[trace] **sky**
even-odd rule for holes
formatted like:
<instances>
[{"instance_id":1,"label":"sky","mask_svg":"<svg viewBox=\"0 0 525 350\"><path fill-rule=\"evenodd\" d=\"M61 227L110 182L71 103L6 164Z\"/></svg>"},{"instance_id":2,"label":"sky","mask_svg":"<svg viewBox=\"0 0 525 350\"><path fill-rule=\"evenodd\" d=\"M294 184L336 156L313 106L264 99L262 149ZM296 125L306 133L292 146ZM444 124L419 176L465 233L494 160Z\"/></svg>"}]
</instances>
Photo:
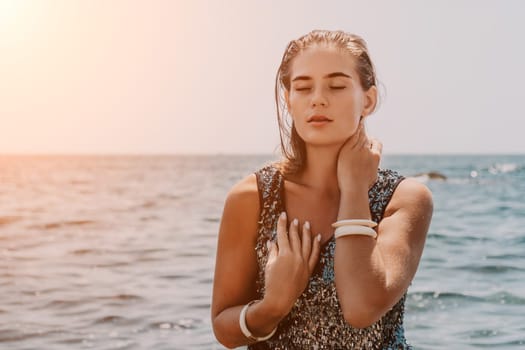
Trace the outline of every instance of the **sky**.
<instances>
[{"instance_id":1,"label":"sky","mask_svg":"<svg viewBox=\"0 0 525 350\"><path fill-rule=\"evenodd\" d=\"M287 43L314 29L342 30L360 35L367 41L381 87L381 105L368 121L368 133L384 142L383 153L425 154L430 153L525 153L525 116L523 112L525 73L525 1L445 1L342 1L166 0L130 1L118 0L0 0L0 154L269 154L278 151L279 142L274 96L275 74Z\"/></svg>"}]
</instances>

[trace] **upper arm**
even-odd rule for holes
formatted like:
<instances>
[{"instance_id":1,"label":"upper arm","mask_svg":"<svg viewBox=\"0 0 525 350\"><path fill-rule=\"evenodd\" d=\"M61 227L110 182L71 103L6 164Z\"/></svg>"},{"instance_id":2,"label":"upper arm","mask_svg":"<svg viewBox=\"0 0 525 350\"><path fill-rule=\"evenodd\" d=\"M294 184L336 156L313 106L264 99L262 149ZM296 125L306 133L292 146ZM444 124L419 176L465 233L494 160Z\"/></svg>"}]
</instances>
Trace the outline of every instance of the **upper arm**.
<instances>
[{"instance_id":1,"label":"upper arm","mask_svg":"<svg viewBox=\"0 0 525 350\"><path fill-rule=\"evenodd\" d=\"M397 187L386 209L383 219L378 226L378 234L377 243L381 253L386 271L386 286L390 296L390 304L397 302L408 288L416 272L422 254L427 232L429 227L433 209L432 195L426 186L412 179L404 179Z\"/></svg>"},{"instance_id":2,"label":"upper arm","mask_svg":"<svg viewBox=\"0 0 525 350\"><path fill-rule=\"evenodd\" d=\"M254 298L256 292L255 283L257 276L257 259L255 249L260 208L256 177L252 174L234 186L228 194L225 203L219 231L213 288L212 309L212 318L216 317L222 311L232 306L239 305Z\"/></svg>"}]
</instances>

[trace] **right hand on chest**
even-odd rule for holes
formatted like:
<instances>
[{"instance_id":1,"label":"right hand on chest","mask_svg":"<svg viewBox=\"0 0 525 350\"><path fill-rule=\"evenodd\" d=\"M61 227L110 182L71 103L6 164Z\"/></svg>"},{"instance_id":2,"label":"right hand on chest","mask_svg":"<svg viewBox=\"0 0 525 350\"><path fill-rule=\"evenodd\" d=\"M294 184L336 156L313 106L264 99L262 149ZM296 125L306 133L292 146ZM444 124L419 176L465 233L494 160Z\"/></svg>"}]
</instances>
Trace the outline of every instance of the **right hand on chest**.
<instances>
[{"instance_id":1,"label":"right hand on chest","mask_svg":"<svg viewBox=\"0 0 525 350\"><path fill-rule=\"evenodd\" d=\"M303 292L307 285L310 277L319 259L320 245L320 241L317 236L312 238L309 222L304 222L301 229L297 219L292 220L287 231L287 222L286 215L283 211L278 220L277 231L277 242L273 241L270 244L269 256L265 269L265 299L273 304L275 308L286 314L290 311L296 301Z\"/></svg>"}]
</instances>

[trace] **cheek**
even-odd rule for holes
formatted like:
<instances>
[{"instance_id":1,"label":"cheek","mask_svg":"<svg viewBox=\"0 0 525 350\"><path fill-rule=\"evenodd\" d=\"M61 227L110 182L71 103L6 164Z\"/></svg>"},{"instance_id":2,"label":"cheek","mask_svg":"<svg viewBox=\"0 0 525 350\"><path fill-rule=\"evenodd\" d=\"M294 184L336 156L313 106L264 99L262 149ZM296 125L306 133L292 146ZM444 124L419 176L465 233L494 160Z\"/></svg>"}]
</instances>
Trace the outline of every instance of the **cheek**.
<instances>
[{"instance_id":1,"label":"cheek","mask_svg":"<svg viewBox=\"0 0 525 350\"><path fill-rule=\"evenodd\" d=\"M292 93L288 101L288 106L289 110L296 110L301 108L301 107L304 103L304 98L302 98Z\"/></svg>"},{"instance_id":2,"label":"cheek","mask_svg":"<svg viewBox=\"0 0 525 350\"><path fill-rule=\"evenodd\" d=\"M287 110L291 117L294 121L298 118L300 118L303 113L305 109L304 103L299 99L290 99L289 103L287 105Z\"/></svg>"},{"instance_id":3,"label":"cheek","mask_svg":"<svg viewBox=\"0 0 525 350\"><path fill-rule=\"evenodd\" d=\"M359 105L359 103L348 103L342 108L341 112L345 115L347 120L349 124L353 125L357 125L362 117L362 113L363 111L362 106Z\"/></svg>"},{"instance_id":4,"label":"cheek","mask_svg":"<svg viewBox=\"0 0 525 350\"><path fill-rule=\"evenodd\" d=\"M342 124L344 123L344 127L341 128L341 132L342 132L347 136L345 137L349 137L354 134L357 130L359 126L359 123L361 119L360 111L352 108L352 106L348 106L348 109L342 111L344 118L341 118L344 120Z\"/></svg>"}]
</instances>

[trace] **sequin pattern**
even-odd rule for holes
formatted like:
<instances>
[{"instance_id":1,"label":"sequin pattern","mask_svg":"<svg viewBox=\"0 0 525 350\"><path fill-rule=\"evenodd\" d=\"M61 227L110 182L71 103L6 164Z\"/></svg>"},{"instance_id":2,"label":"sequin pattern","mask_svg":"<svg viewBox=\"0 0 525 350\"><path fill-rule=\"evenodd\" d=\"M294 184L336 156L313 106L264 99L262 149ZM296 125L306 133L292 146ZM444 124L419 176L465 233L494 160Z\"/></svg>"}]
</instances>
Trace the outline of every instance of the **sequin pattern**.
<instances>
[{"instance_id":1,"label":"sequin pattern","mask_svg":"<svg viewBox=\"0 0 525 350\"><path fill-rule=\"evenodd\" d=\"M403 319L406 294L382 318L372 325L363 329L353 328L344 320L335 289L334 264L335 241L332 237L322 248L319 262L311 277L307 288L296 302L290 313L281 322L275 335L270 340L249 345L249 350L280 349L380 349L384 350L411 349L404 337ZM276 238L276 226L279 215L284 209L283 197L284 181L280 172L271 164L256 172L261 209L256 249L259 268L257 286L259 297L264 296L264 270L267 260L267 241ZM369 192L370 210L374 221L379 222L390 199L397 185L404 177L393 171L379 169L378 179Z\"/></svg>"}]
</instances>

